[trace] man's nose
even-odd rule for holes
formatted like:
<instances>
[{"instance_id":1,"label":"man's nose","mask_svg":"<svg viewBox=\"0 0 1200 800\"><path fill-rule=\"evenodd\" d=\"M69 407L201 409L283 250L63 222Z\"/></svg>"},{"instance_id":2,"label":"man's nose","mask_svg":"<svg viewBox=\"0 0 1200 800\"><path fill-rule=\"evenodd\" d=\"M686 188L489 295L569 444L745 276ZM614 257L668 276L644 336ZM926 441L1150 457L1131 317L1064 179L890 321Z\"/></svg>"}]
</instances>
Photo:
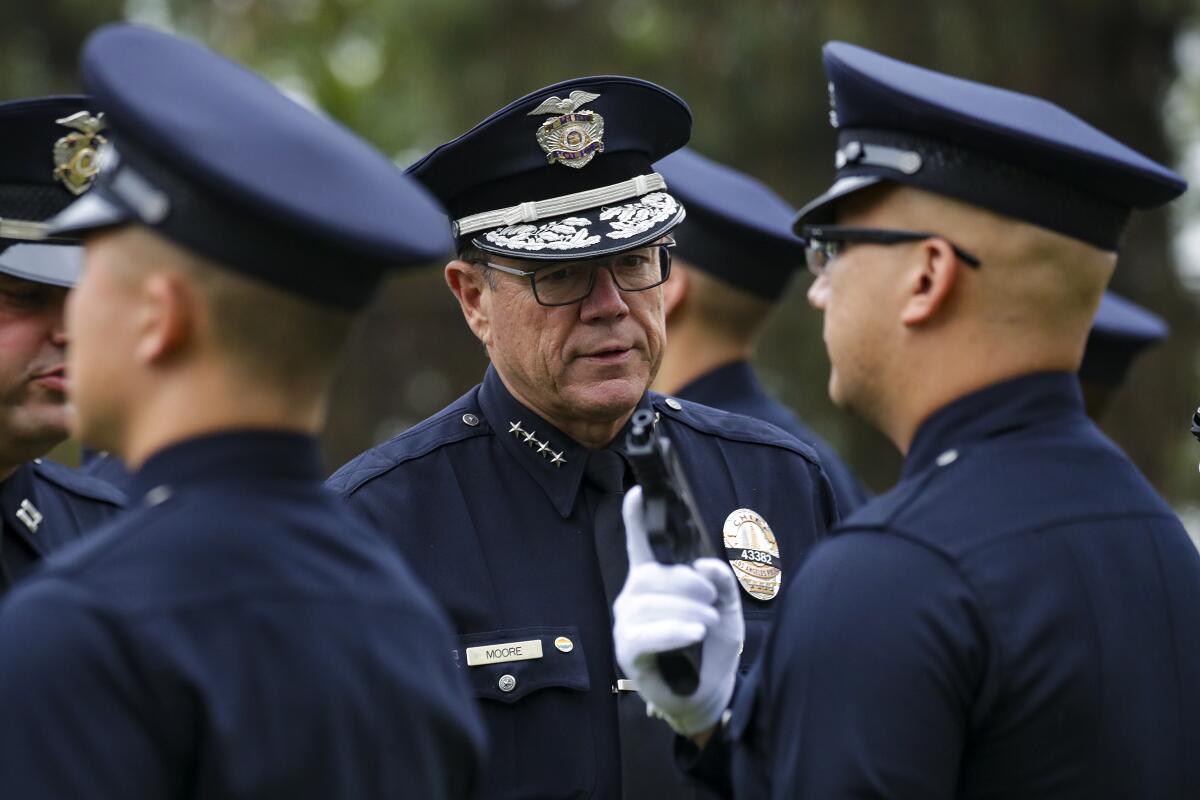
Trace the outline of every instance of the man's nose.
<instances>
[{"instance_id":1,"label":"man's nose","mask_svg":"<svg viewBox=\"0 0 1200 800\"><path fill-rule=\"evenodd\" d=\"M828 280L826 276L822 275L815 279L809 287L807 293L807 298L810 305L819 310L824 311L828 298L829 291Z\"/></svg>"},{"instance_id":2,"label":"man's nose","mask_svg":"<svg viewBox=\"0 0 1200 800\"><path fill-rule=\"evenodd\" d=\"M581 310L581 318L586 320L622 316L629 311L622 292L617 286L609 269L597 268L594 285L590 294L582 301Z\"/></svg>"},{"instance_id":3,"label":"man's nose","mask_svg":"<svg viewBox=\"0 0 1200 800\"><path fill-rule=\"evenodd\" d=\"M68 338L65 325L65 316L62 304L59 304L56 310L52 312L51 326L49 332L49 338L52 344L62 347L66 346L68 342Z\"/></svg>"}]
</instances>

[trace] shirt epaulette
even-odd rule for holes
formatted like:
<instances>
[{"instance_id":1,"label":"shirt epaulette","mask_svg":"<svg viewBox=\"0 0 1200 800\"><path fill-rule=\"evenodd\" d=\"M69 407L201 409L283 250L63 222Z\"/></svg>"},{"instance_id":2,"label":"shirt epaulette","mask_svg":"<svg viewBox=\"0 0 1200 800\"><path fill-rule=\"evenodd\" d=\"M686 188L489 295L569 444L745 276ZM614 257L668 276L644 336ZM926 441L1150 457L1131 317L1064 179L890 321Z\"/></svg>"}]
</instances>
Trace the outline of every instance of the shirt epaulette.
<instances>
[{"instance_id":1,"label":"shirt epaulette","mask_svg":"<svg viewBox=\"0 0 1200 800\"><path fill-rule=\"evenodd\" d=\"M820 466L821 460L815 450L789 433L770 423L742 415L724 411L688 401L651 393L650 397L654 407L660 414L700 432L730 441L778 447L797 453L815 465Z\"/></svg>"},{"instance_id":2,"label":"shirt epaulette","mask_svg":"<svg viewBox=\"0 0 1200 800\"><path fill-rule=\"evenodd\" d=\"M98 478L85 474L49 459L39 458L32 461L32 468L39 477L74 495L91 500L109 503L118 507L124 507L127 502L126 496L110 484Z\"/></svg>"},{"instance_id":3,"label":"shirt epaulette","mask_svg":"<svg viewBox=\"0 0 1200 800\"><path fill-rule=\"evenodd\" d=\"M369 481L408 461L420 458L439 448L470 438L490 434L492 430L480 412L477 395L480 387L476 386L438 413L387 441L366 451L339 468L327 481L326 487L339 494L351 494Z\"/></svg>"}]
</instances>

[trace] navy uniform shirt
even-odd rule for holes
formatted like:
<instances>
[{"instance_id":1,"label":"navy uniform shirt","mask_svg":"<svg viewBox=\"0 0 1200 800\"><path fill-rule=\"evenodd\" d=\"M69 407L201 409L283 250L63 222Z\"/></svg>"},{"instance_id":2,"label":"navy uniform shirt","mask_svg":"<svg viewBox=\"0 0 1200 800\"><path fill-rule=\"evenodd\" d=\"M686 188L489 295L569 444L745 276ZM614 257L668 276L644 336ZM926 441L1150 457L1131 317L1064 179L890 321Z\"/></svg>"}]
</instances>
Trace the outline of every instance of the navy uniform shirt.
<instances>
[{"instance_id":1,"label":"navy uniform shirt","mask_svg":"<svg viewBox=\"0 0 1200 800\"><path fill-rule=\"evenodd\" d=\"M795 414L768 394L761 385L750 364L745 361L738 361L718 368L692 381L678 392L676 396L716 408L766 421L788 432L817 451L824 469L832 485L840 516L845 517L868 500L870 496L866 489L831 446L803 424Z\"/></svg>"},{"instance_id":2,"label":"navy uniform shirt","mask_svg":"<svg viewBox=\"0 0 1200 800\"><path fill-rule=\"evenodd\" d=\"M617 703L641 699L613 689L618 679L613 654L610 614L581 483L589 452L517 402L490 368L483 383L427 421L349 462L330 479L330 485L394 541L451 614L460 637L460 649L517 642L538 642L542 657L465 667L484 712L492 748L487 798L620 798L622 781ZM831 522L833 507L827 481L812 450L767 423L649 394L642 400L660 414L658 429L674 442L717 550L725 520L732 510L748 507L763 516L777 539L785 587L804 553ZM645 775L644 797L683 797L671 758L672 733L654 720L639 748L661 753L659 773ZM754 660L778 599L761 601L742 593L747 623L744 663Z\"/></svg>"},{"instance_id":3,"label":"navy uniform shirt","mask_svg":"<svg viewBox=\"0 0 1200 800\"><path fill-rule=\"evenodd\" d=\"M0 508L3 514L3 527L0 531L0 593L4 592L49 553L79 538L100 525L121 509L125 496L108 484L47 459L36 459L19 466L15 472L0 484Z\"/></svg>"},{"instance_id":4,"label":"navy uniform shirt","mask_svg":"<svg viewBox=\"0 0 1200 800\"><path fill-rule=\"evenodd\" d=\"M123 461L116 456L106 451L96 451L85 447L82 452L79 470L83 474L95 477L115 487L120 488L126 487L131 479L131 474Z\"/></svg>"},{"instance_id":5,"label":"navy uniform shirt","mask_svg":"<svg viewBox=\"0 0 1200 800\"><path fill-rule=\"evenodd\" d=\"M453 659L453 643L444 617L398 556L321 487L318 446L309 436L279 432L228 432L189 440L154 454L134 477L129 494L142 498L113 523L48 560L45 568L14 590L0 611L0 796L7 798L457 798L467 796L481 763L481 728Z\"/></svg>"},{"instance_id":6,"label":"navy uniform shirt","mask_svg":"<svg viewBox=\"0 0 1200 800\"><path fill-rule=\"evenodd\" d=\"M1122 453L1085 416L1075 375L1044 372L1012 380L959 399L932 415L916 433L900 484L853 514L808 560L787 596L758 672L740 692L729 731L734 738L737 797L1018 798L1197 798L1200 792L1200 557L1176 517Z\"/></svg>"}]
</instances>

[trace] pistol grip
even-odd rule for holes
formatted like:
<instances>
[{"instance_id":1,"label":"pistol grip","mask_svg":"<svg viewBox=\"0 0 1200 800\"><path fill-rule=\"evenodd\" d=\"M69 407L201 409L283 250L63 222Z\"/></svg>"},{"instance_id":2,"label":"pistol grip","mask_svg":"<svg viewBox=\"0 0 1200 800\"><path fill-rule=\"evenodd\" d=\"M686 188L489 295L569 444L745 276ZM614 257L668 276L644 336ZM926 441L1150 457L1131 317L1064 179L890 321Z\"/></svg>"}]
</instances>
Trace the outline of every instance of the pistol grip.
<instances>
[{"instance_id":1,"label":"pistol grip","mask_svg":"<svg viewBox=\"0 0 1200 800\"><path fill-rule=\"evenodd\" d=\"M702 662L702 643L698 643L676 650L660 653L657 657L659 670L668 687L677 695L688 696L694 693L699 685Z\"/></svg>"}]
</instances>

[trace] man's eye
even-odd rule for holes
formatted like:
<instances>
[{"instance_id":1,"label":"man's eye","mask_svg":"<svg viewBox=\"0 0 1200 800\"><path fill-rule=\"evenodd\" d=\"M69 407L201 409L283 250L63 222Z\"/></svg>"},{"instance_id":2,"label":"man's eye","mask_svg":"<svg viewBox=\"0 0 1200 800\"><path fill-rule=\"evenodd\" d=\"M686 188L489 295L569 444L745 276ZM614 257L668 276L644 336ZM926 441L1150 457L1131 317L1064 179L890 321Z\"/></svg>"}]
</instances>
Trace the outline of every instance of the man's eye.
<instances>
[{"instance_id":1,"label":"man's eye","mask_svg":"<svg viewBox=\"0 0 1200 800\"><path fill-rule=\"evenodd\" d=\"M563 268L541 272L538 277L539 282L548 283L569 281L574 275L574 270L567 268Z\"/></svg>"}]
</instances>

